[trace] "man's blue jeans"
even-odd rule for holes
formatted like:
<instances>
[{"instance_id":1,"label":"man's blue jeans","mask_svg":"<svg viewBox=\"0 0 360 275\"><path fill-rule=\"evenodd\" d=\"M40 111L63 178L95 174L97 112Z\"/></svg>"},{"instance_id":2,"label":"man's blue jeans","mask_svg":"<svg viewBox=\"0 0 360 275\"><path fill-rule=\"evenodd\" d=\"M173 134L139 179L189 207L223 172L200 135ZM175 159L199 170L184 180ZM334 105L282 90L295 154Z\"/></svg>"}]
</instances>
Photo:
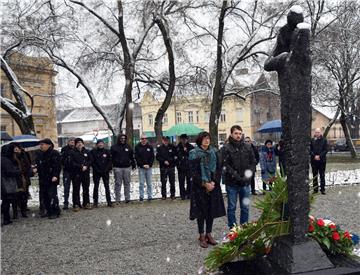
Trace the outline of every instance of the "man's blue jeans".
<instances>
[{"instance_id":1,"label":"man's blue jeans","mask_svg":"<svg viewBox=\"0 0 360 275\"><path fill-rule=\"evenodd\" d=\"M249 218L250 190L250 186L230 186L226 185L226 189L228 202L227 214L228 218L228 224L229 228L233 227L235 223L236 224L237 224L235 215L238 197L239 197L240 203L240 224L242 224L247 223Z\"/></svg>"},{"instance_id":2,"label":"man's blue jeans","mask_svg":"<svg viewBox=\"0 0 360 275\"><path fill-rule=\"evenodd\" d=\"M152 168L144 169L146 168L139 168L139 187L140 199L144 199L144 184L146 180L147 191L148 199L152 199Z\"/></svg>"}]
</instances>

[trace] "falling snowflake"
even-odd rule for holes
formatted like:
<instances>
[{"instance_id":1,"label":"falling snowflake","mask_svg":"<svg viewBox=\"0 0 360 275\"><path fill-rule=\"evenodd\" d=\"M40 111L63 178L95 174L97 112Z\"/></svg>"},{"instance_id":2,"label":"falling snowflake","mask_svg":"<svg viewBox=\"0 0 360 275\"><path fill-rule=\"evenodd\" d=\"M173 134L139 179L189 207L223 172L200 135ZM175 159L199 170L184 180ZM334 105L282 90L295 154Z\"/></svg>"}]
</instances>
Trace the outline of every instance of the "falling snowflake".
<instances>
[{"instance_id":1,"label":"falling snowflake","mask_svg":"<svg viewBox=\"0 0 360 275\"><path fill-rule=\"evenodd\" d=\"M180 244L177 244L176 248L178 249L182 246Z\"/></svg>"},{"instance_id":2,"label":"falling snowflake","mask_svg":"<svg viewBox=\"0 0 360 275\"><path fill-rule=\"evenodd\" d=\"M242 203L246 206L248 206L250 203L250 199L248 198L244 198L242 201Z\"/></svg>"},{"instance_id":3,"label":"falling snowflake","mask_svg":"<svg viewBox=\"0 0 360 275\"><path fill-rule=\"evenodd\" d=\"M204 274L205 270L204 266L201 266L198 270L198 274L201 275L199 274Z\"/></svg>"},{"instance_id":4,"label":"falling snowflake","mask_svg":"<svg viewBox=\"0 0 360 275\"><path fill-rule=\"evenodd\" d=\"M248 170L245 170L245 177L247 178L251 178L253 174L253 173L250 169L246 169Z\"/></svg>"},{"instance_id":5,"label":"falling snowflake","mask_svg":"<svg viewBox=\"0 0 360 275\"><path fill-rule=\"evenodd\" d=\"M170 258L168 256L166 259L167 262L170 262Z\"/></svg>"},{"instance_id":6,"label":"falling snowflake","mask_svg":"<svg viewBox=\"0 0 360 275\"><path fill-rule=\"evenodd\" d=\"M360 192L358 192L357 195L360 199Z\"/></svg>"},{"instance_id":7,"label":"falling snowflake","mask_svg":"<svg viewBox=\"0 0 360 275\"><path fill-rule=\"evenodd\" d=\"M164 213L163 216L164 218L166 215L166 213Z\"/></svg>"},{"instance_id":8,"label":"falling snowflake","mask_svg":"<svg viewBox=\"0 0 360 275\"><path fill-rule=\"evenodd\" d=\"M32 217L35 217L37 215L34 213L32 213Z\"/></svg>"},{"instance_id":9,"label":"falling snowflake","mask_svg":"<svg viewBox=\"0 0 360 275\"><path fill-rule=\"evenodd\" d=\"M342 191L339 191L338 194L341 195L342 193Z\"/></svg>"},{"instance_id":10,"label":"falling snowflake","mask_svg":"<svg viewBox=\"0 0 360 275\"><path fill-rule=\"evenodd\" d=\"M107 226L110 226L111 224L111 220L109 218L106 222Z\"/></svg>"},{"instance_id":11,"label":"falling snowflake","mask_svg":"<svg viewBox=\"0 0 360 275\"><path fill-rule=\"evenodd\" d=\"M128 217L131 219L134 217L131 215Z\"/></svg>"}]
</instances>

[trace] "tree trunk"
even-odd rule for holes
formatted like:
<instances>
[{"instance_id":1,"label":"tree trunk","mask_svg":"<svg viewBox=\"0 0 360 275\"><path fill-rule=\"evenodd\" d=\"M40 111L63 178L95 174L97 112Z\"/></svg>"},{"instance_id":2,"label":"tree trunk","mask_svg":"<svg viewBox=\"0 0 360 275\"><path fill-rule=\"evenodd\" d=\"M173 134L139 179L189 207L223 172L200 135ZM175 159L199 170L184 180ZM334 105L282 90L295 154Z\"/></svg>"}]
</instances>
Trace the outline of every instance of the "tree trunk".
<instances>
[{"instance_id":1,"label":"tree trunk","mask_svg":"<svg viewBox=\"0 0 360 275\"><path fill-rule=\"evenodd\" d=\"M9 108L8 104L5 105L2 100L1 102L1 106L15 121L19 127L22 134L32 135L36 136L36 134L32 115L28 115L25 118L20 110L17 111L13 109L15 108Z\"/></svg>"},{"instance_id":2,"label":"tree trunk","mask_svg":"<svg viewBox=\"0 0 360 275\"><path fill-rule=\"evenodd\" d=\"M326 138L331 128L336 121L339 115L340 111L340 107L338 107L336 113L333 118L329 123L326 128L323 134L323 137Z\"/></svg>"},{"instance_id":3,"label":"tree trunk","mask_svg":"<svg viewBox=\"0 0 360 275\"><path fill-rule=\"evenodd\" d=\"M213 146L218 147L218 125L222 107L222 103L224 96L224 86L222 73L223 67L222 52L222 48L224 25L225 13L227 5L227 1L223 1L220 13L219 20L219 25L217 41L217 49L216 72L216 76L215 83L213 91L210 116L209 123L209 130L211 137L211 142Z\"/></svg>"},{"instance_id":4,"label":"tree trunk","mask_svg":"<svg viewBox=\"0 0 360 275\"><path fill-rule=\"evenodd\" d=\"M169 81L169 85L167 89L165 98L156 115L154 129L158 143L161 144L162 130L162 120L171 102L172 97L174 92L176 79L175 70L174 54L172 46L172 41L170 37L170 34L167 22L165 18L161 16L155 20L162 34L164 43L168 54L168 59Z\"/></svg>"},{"instance_id":5,"label":"tree trunk","mask_svg":"<svg viewBox=\"0 0 360 275\"><path fill-rule=\"evenodd\" d=\"M357 154L352 141L350 133L349 128L346 121L346 116L344 112L342 111L341 110L340 122L343 129L344 134L345 136L346 142L349 148L351 155L352 158L356 158L356 156Z\"/></svg>"}]
</instances>

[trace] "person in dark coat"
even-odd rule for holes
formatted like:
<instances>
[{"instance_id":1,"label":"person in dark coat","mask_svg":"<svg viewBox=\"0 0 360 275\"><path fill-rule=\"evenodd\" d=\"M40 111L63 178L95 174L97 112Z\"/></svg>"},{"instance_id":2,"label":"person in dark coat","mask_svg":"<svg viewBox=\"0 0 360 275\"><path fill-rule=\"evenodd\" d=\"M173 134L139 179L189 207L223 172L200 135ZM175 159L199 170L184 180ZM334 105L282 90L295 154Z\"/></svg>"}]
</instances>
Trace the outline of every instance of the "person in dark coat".
<instances>
[{"instance_id":1,"label":"person in dark coat","mask_svg":"<svg viewBox=\"0 0 360 275\"><path fill-rule=\"evenodd\" d=\"M242 128L238 125L231 126L229 141L223 148L222 153L222 165L225 170L225 182L228 201L227 216L228 214L228 225L230 229L237 224L235 214L238 197L240 201L240 224L247 223L249 218L250 190L251 178L253 174L253 170L256 163L254 152L250 144L245 143L242 134Z\"/></svg>"},{"instance_id":2,"label":"person in dark coat","mask_svg":"<svg viewBox=\"0 0 360 275\"><path fill-rule=\"evenodd\" d=\"M272 184L271 180L275 177L276 173L276 158L275 151L273 145L273 141L271 140L266 140L264 145L261 147L260 152L260 159L261 173L263 184L263 190L266 191L267 189L267 183L269 186L270 189Z\"/></svg>"},{"instance_id":3,"label":"person in dark coat","mask_svg":"<svg viewBox=\"0 0 360 275\"><path fill-rule=\"evenodd\" d=\"M92 209L90 203L90 196L89 192L90 180L90 176L91 156L89 151L84 147L84 141L80 138L75 138L75 150L71 154L72 177L73 181L73 211L78 212L81 206L82 206L85 209ZM83 197L83 204L81 205L80 201L80 187L82 187Z\"/></svg>"},{"instance_id":4,"label":"person in dark coat","mask_svg":"<svg viewBox=\"0 0 360 275\"><path fill-rule=\"evenodd\" d=\"M135 157L136 161L139 171L139 189L140 201L143 201L144 197L144 184L146 180L148 201L152 201L152 167L154 160L154 149L149 143L145 134L141 134L140 142L136 145L135 150Z\"/></svg>"},{"instance_id":5,"label":"person in dark coat","mask_svg":"<svg viewBox=\"0 0 360 275\"><path fill-rule=\"evenodd\" d=\"M189 158L191 173L192 187L190 201L190 219L192 220L197 219L200 246L204 248L208 247L208 244L215 245L218 243L213 239L212 234L213 219L226 215L224 203L220 185L221 171L221 166L219 166L218 159L216 152L210 145L211 138L209 133L205 132L201 132L198 136L196 140L197 147L191 150L189 154ZM206 223L206 235L204 227Z\"/></svg>"},{"instance_id":6,"label":"person in dark coat","mask_svg":"<svg viewBox=\"0 0 360 275\"><path fill-rule=\"evenodd\" d=\"M59 206L59 202L57 194L57 187L59 183L61 168L61 157L58 151L54 150L54 145L50 139L46 138L39 141L40 147L40 152L35 161L36 163L36 167L33 172L38 173L39 179L40 190L44 199L45 206L48 218L53 219L59 217L61 211Z\"/></svg>"},{"instance_id":7,"label":"person in dark coat","mask_svg":"<svg viewBox=\"0 0 360 275\"><path fill-rule=\"evenodd\" d=\"M14 158L17 163L19 168L21 172L20 183L17 190L16 199L17 202L14 210L14 214L17 218L17 209L19 206L21 213L22 217L27 217L26 210L27 210L28 194L28 189L31 183L30 178L32 174L32 169L31 164L30 157L21 146L20 144L17 144L14 149Z\"/></svg>"},{"instance_id":8,"label":"person in dark coat","mask_svg":"<svg viewBox=\"0 0 360 275\"><path fill-rule=\"evenodd\" d=\"M314 137L311 141L310 149L311 163L313 175L313 181L314 193L318 193L318 173L320 176L320 188L321 194L325 195L325 179L326 161L326 157L328 150L328 144L326 138L323 137L320 129L318 128L314 132Z\"/></svg>"},{"instance_id":9,"label":"person in dark coat","mask_svg":"<svg viewBox=\"0 0 360 275\"><path fill-rule=\"evenodd\" d=\"M284 140L281 138L277 145L276 144L275 149L274 147L275 153L278 157L280 169L280 173L282 177L285 176L286 172L285 152L285 147Z\"/></svg>"},{"instance_id":10,"label":"person in dark coat","mask_svg":"<svg viewBox=\"0 0 360 275\"><path fill-rule=\"evenodd\" d=\"M130 192L131 170L136 170L136 165L132 148L127 144L127 136L124 134L119 135L117 140L117 144L114 144L111 148L112 161L113 165L113 169L115 180L115 194L116 204L120 203L121 197L121 187L124 183L124 190L125 202L128 203L130 202Z\"/></svg>"},{"instance_id":11,"label":"person in dark coat","mask_svg":"<svg viewBox=\"0 0 360 275\"><path fill-rule=\"evenodd\" d=\"M190 194L191 186L189 165L188 156L189 158L189 153L194 147L188 141L188 137L186 134L182 134L181 136L180 134L180 141L176 148L177 150L177 160L178 178L179 182L180 196L182 200L189 198ZM186 181L186 188L185 185L185 179Z\"/></svg>"},{"instance_id":12,"label":"person in dark coat","mask_svg":"<svg viewBox=\"0 0 360 275\"><path fill-rule=\"evenodd\" d=\"M98 191L101 178L104 184L107 203L108 207L112 207L110 192L109 181L109 173L112 168L112 163L110 150L105 149L105 144L103 140L97 140L96 148L91 151L93 174L94 188L93 193L94 207L97 208L98 206Z\"/></svg>"},{"instance_id":13,"label":"person in dark coat","mask_svg":"<svg viewBox=\"0 0 360 275\"><path fill-rule=\"evenodd\" d=\"M16 202L16 192L19 181L20 183L21 172L18 166L16 161L14 159L14 151L15 145L12 143L1 147L1 201L2 199L1 207L1 211L3 215L3 221L2 225L7 225L12 223L10 216L10 204Z\"/></svg>"},{"instance_id":14,"label":"person in dark coat","mask_svg":"<svg viewBox=\"0 0 360 275\"><path fill-rule=\"evenodd\" d=\"M61 158L63 169L63 176L64 196L64 204L63 209L65 210L69 209L69 197L71 185L72 178L71 173L72 168L71 165L71 154L75 149L75 138L70 138L68 141L67 145L62 148L61 151Z\"/></svg>"},{"instance_id":15,"label":"person in dark coat","mask_svg":"<svg viewBox=\"0 0 360 275\"><path fill-rule=\"evenodd\" d=\"M162 145L159 145L157 149L156 159L159 161L160 167L161 187L162 199L165 200L167 196L167 192L166 188L167 178L169 178L170 186L170 196L172 200L175 199L175 169L177 158L176 147L172 144L170 144L170 138L167 136L162 136Z\"/></svg>"},{"instance_id":16,"label":"person in dark coat","mask_svg":"<svg viewBox=\"0 0 360 275\"><path fill-rule=\"evenodd\" d=\"M254 144L253 144L251 139L250 137L246 137L245 139L245 143L250 144L252 149L253 149L254 154L256 162L253 169L253 173L251 179L251 191L252 195L257 195L255 185L256 166L259 162L259 154L258 150Z\"/></svg>"}]
</instances>

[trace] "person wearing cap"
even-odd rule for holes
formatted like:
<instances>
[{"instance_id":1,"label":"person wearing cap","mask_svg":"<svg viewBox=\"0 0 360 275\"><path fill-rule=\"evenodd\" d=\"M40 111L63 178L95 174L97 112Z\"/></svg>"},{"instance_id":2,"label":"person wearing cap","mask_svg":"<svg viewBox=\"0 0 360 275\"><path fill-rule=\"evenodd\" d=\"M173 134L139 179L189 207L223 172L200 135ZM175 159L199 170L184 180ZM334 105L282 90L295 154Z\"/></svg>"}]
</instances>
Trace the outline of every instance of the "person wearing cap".
<instances>
[{"instance_id":1,"label":"person wearing cap","mask_svg":"<svg viewBox=\"0 0 360 275\"><path fill-rule=\"evenodd\" d=\"M61 160L63 168L63 176L64 196L64 204L63 209L66 210L68 209L69 201L69 196L72 178L71 175L71 154L75 149L75 138L70 138L68 141L67 145L62 148L61 151Z\"/></svg>"},{"instance_id":2,"label":"person wearing cap","mask_svg":"<svg viewBox=\"0 0 360 275\"><path fill-rule=\"evenodd\" d=\"M80 208L82 206L84 209L92 209L90 205L90 197L89 193L90 179L90 173L91 159L90 152L85 148L83 140L80 138L75 138L75 150L71 154L72 175L73 181L73 209L76 213ZM82 205L81 205L80 200L80 186L82 187L83 197L83 201Z\"/></svg>"},{"instance_id":3,"label":"person wearing cap","mask_svg":"<svg viewBox=\"0 0 360 275\"><path fill-rule=\"evenodd\" d=\"M189 163L189 153L194 147L188 141L188 137L186 134L182 134L181 136L180 134L180 141L176 148L177 152L178 159L177 160L178 178L179 182L180 196L182 200L189 198L191 187L191 183L190 179L191 179ZM186 189L185 186L185 179L186 181Z\"/></svg>"},{"instance_id":4,"label":"person wearing cap","mask_svg":"<svg viewBox=\"0 0 360 275\"><path fill-rule=\"evenodd\" d=\"M130 202L130 189L131 173L131 169L135 170L136 165L132 148L127 144L127 137L124 133L118 136L117 143L112 146L110 152L111 150L112 161L115 180L115 194L116 204L120 203L121 197L121 187L124 183L124 188L125 202L128 203Z\"/></svg>"},{"instance_id":5,"label":"person wearing cap","mask_svg":"<svg viewBox=\"0 0 360 275\"><path fill-rule=\"evenodd\" d=\"M266 186L269 185L270 188L272 183L271 181L272 179L276 174L276 158L275 151L273 145L273 141L269 139L265 141L265 143L262 147L259 155L260 155L261 177L262 177L263 185L263 190L265 191L267 190Z\"/></svg>"},{"instance_id":6,"label":"person wearing cap","mask_svg":"<svg viewBox=\"0 0 360 275\"><path fill-rule=\"evenodd\" d=\"M145 134L141 134L140 142L136 145L135 150L135 157L136 161L139 171L139 187L140 201L144 201L144 184L146 180L148 201L152 201L152 167L154 160L154 152L153 148L149 143Z\"/></svg>"},{"instance_id":7,"label":"person wearing cap","mask_svg":"<svg viewBox=\"0 0 360 275\"><path fill-rule=\"evenodd\" d=\"M98 206L98 191L101 178L104 184L107 204L110 208L112 206L110 193L109 182L109 173L112 168L112 163L110 150L105 148L105 144L103 140L99 139L96 144L96 147L93 149L91 151L93 174L94 187L93 194L94 207L97 208Z\"/></svg>"},{"instance_id":8,"label":"person wearing cap","mask_svg":"<svg viewBox=\"0 0 360 275\"><path fill-rule=\"evenodd\" d=\"M167 178L169 178L170 186L170 195L171 199L175 199L175 168L177 160L177 156L176 147L172 144L170 144L170 139L167 135L162 138L162 144L158 146L157 150L156 159L159 161L160 167L161 187L162 199L165 200L167 196L167 192L166 188Z\"/></svg>"},{"instance_id":9,"label":"person wearing cap","mask_svg":"<svg viewBox=\"0 0 360 275\"><path fill-rule=\"evenodd\" d=\"M48 137L39 141L40 148L40 152L35 161L37 166L33 170L34 173L38 173L39 178L40 194L43 197L46 210L46 216L51 219L59 217L61 212L59 205L59 201L57 193L57 187L59 183L61 168L61 157L59 152L54 149L54 144Z\"/></svg>"}]
</instances>

